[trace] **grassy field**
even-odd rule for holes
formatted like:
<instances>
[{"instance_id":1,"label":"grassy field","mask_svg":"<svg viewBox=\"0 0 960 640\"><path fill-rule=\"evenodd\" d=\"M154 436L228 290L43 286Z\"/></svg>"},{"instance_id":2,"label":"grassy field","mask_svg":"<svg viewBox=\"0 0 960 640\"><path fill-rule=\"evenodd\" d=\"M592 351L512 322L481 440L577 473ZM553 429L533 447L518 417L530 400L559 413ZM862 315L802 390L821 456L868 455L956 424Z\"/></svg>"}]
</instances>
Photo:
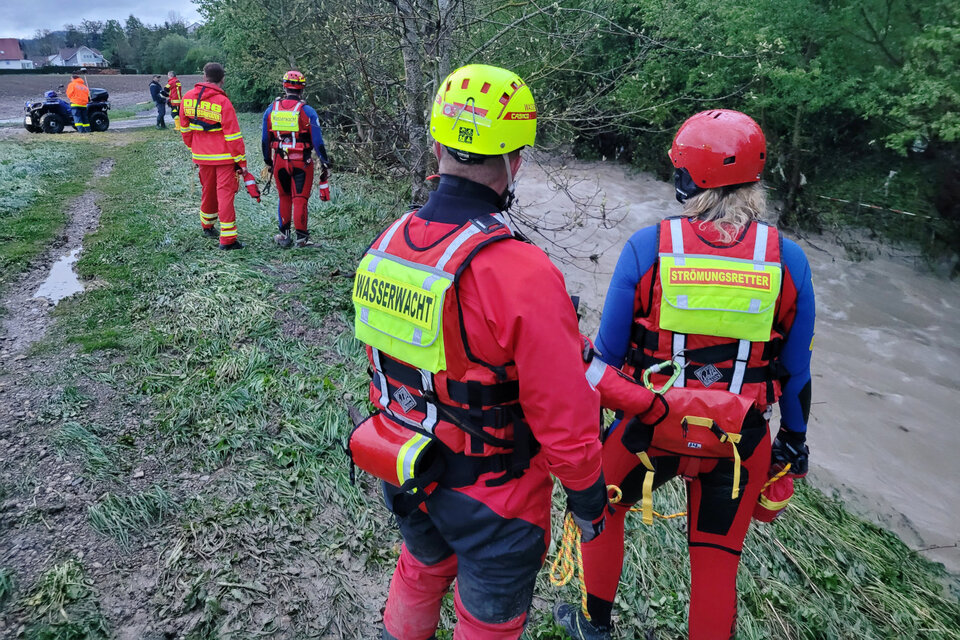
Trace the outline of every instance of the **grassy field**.
<instances>
[{"instance_id":1,"label":"grassy field","mask_svg":"<svg viewBox=\"0 0 960 640\"><path fill-rule=\"evenodd\" d=\"M347 173L333 176L333 201L310 203L316 249L281 251L270 244L275 227L275 198L259 205L238 193L238 229L246 251L221 252L199 233L197 178L183 146L164 131L129 131L130 144L70 156L78 163L106 155L117 159L112 174L100 182L101 229L88 239L77 270L97 286L57 307L57 327L29 358L59 364L20 381L45 394L35 422L21 421L12 428L57 455L59 465L87 487L79 521L71 524L39 503L0 525L0 549L15 536L44 536L63 522L77 539L34 556L0 553L0 628L26 638L375 638L389 577L398 552L398 535L380 503L375 482L361 474L353 487L342 443L349 429L345 407L365 397L366 361L352 335L349 293L353 268L372 236L403 206L394 195L405 190ZM740 576L740 639L960 638L960 601L949 577L889 533L849 515L838 502L805 488L782 519L750 532ZM646 528L635 517L628 522L628 560L617 608L619 638L684 636L689 577L681 519ZM556 598L578 599L576 588L553 589L543 572L528 633L529 638L560 639L548 610ZM29 456L20 458L25 477L0 482L0 502L28 499L45 479L33 477ZM18 211L51 220L47 234L56 233L63 198L81 187L55 197L40 192ZM25 233L21 229L0 241L8 281L38 250L14 250ZM683 487L672 483L656 495L658 511L681 507ZM242 119L252 159L257 118ZM0 159L16 155L12 143L0 142ZM453 628L449 601L444 611L446 629ZM70 144L57 141L59 152L70 154Z\"/></svg>"}]
</instances>

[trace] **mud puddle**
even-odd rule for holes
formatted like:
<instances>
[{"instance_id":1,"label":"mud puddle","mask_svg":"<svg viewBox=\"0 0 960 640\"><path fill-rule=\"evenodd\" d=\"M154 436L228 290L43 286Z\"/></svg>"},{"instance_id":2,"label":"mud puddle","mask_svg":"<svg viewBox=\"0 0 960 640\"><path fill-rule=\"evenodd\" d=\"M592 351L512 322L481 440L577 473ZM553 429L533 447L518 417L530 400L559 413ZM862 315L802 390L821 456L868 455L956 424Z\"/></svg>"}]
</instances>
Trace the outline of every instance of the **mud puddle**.
<instances>
[{"instance_id":1,"label":"mud puddle","mask_svg":"<svg viewBox=\"0 0 960 640\"><path fill-rule=\"evenodd\" d=\"M960 361L960 284L919 272L909 257L885 247L878 258L852 262L843 248L829 237L795 238L809 258L817 295L816 341L813 357L813 405L809 427L812 483L829 493L837 491L851 510L896 532L906 543L960 574L960 512L954 490L960 477L954 459L960 444L960 430L954 428L959 383L956 363ZM680 211L672 185L614 163L569 163L563 172L555 161L548 165L526 167L518 191L523 217L537 222L541 230L530 238L548 251L565 275L569 293L581 296L582 331L595 335L610 278L626 240L635 231Z\"/></svg>"},{"instance_id":2,"label":"mud puddle","mask_svg":"<svg viewBox=\"0 0 960 640\"><path fill-rule=\"evenodd\" d=\"M55 239L47 254L42 257L10 287L10 293L1 301L6 313L0 326L0 359L7 361L26 352L29 346L44 336L50 321L50 310L64 298L82 291L83 287L72 267L82 251L82 242L85 235L96 230L99 224L100 210L96 203L99 194L91 189L75 199L67 208L68 224L60 236ZM109 175L115 162L111 159L106 159L99 164L94 173L95 179Z\"/></svg>"},{"instance_id":3,"label":"mud puddle","mask_svg":"<svg viewBox=\"0 0 960 640\"><path fill-rule=\"evenodd\" d=\"M85 290L72 266L77 262L81 248L71 250L68 254L61 257L53 264L47 277L34 294L33 298L45 298L55 305L63 299Z\"/></svg>"}]
</instances>

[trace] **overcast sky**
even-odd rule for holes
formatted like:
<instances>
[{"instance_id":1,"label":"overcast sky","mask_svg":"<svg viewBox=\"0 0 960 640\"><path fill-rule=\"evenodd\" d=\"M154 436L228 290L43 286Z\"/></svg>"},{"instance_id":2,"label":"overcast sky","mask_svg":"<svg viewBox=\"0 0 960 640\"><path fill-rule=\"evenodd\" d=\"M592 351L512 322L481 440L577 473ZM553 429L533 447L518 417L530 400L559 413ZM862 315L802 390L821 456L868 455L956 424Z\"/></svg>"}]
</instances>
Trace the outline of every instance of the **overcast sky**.
<instances>
[{"instance_id":1,"label":"overcast sky","mask_svg":"<svg viewBox=\"0 0 960 640\"><path fill-rule=\"evenodd\" d=\"M78 24L84 19L103 21L115 19L123 24L129 15L133 14L146 24L160 24L167 20L171 11L180 14L188 24L201 20L194 4L189 0L146 1L142 0L37 0L0 0L0 37L31 38L38 29L61 30L66 23Z\"/></svg>"}]
</instances>

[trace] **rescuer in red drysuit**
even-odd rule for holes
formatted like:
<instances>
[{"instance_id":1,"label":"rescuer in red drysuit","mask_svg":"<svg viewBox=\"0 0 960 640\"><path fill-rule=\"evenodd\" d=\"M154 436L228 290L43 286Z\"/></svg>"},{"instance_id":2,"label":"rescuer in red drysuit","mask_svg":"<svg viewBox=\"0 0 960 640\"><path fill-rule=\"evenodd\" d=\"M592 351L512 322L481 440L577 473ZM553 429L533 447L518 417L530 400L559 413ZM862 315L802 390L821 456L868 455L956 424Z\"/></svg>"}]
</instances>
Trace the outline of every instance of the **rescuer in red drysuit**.
<instances>
[{"instance_id":1,"label":"rescuer in red drysuit","mask_svg":"<svg viewBox=\"0 0 960 640\"><path fill-rule=\"evenodd\" d=\"M272 102L263 115L261 146L265 165L272 170L279 198L278 213L279 234L274 238L278 245L285 248L292 246L303 247L311 245L308 227L308 206L314 175L313 152L319 157L321 165L321 187L330 165L316 111L302 100L302 93L305 86L305 77L297 70L285 72L283 79L284 96ZM295 239L291 237L291 218L296 232ZM321 200L325 196L321 190Z\"/></svg>"},{"instance_id":2,"label":"rescuer in red drysuit","mask_svg":"<svg viewBox=\"0 0 960 640\"><path fill-rule=\"evenodd\" d=\"M234 198L239 186L237 175L246 170L245 147L234 107L222 89L224 70L220 64L211 62L204 66L204 80L184 95L179 120L183 141L191 149L193 162L197 165L202 189L200 217L203 235L213 238L219 237L213 225L218 218L220 222L219 248L225 250L242 249L243 245L237 240L236 217Z\"/></svg>"},{"instance_id":3,"label":"rescuer in red drysuit","mask_svg":"<svg viewBox=\"0 0 960 640\"><path fill-rule=\"evenodd\" d=\"M175 72L171 70L167 73L168 78L168 82L166 83L167 101L171 108L171 115L174 121L175 128L178 132L180 128L179 112L182 104L183 93L182 92L182 84L177 77Z\"/></svg>"},{"instance_id":4,"label":"rescuer in red drysuit","mask_svg":"<svg viewBox=\"0 0 960 640\"><path fill-rule=\"evenodd\" d=\"M706 388L732 391L754 402L741 428L739 496L732 498L735 460L678 455L643 445L653 464L653 488L678 475L685 478L688 494L688 533L691 573L689 632L690 640L722 640L734 636L736 617L736 575L744 539L761 490L768 477L789 463L792 477L806 475L808 462L805 434L810 405L810 364L815 308L809 266L801 248L760 221L765 211L765 194L759 182L767 150L761 129L750 117L736 111L716 110L693 115L679 130L671 150L678 200L684 204L683 215L636 232L623 250L608 291L597 343L599 357L635 376L659 362L674 358L683 368L675 386L693 390ZM623 495L601 536L582 546L589 621L577 605L561 603L554 608L555 618L575 640L605 639L611 636L611 613L624 558L624 519L629 508L641 498L646 470L636 454L637 437L630 439L631 451L625 446L624 431L649 440L657 428L645 417L632 421L629 413L604 436L603 467L607 482L619 487ZM661 326L666 314L682 315L692 308L702 328L721 326L714 314L720 306L698 298L709 284L744 291L765 287L764 268L781 274L780 284L769 281L769 306L751 304L750 314L768 313L767 338L753 341L703 333L671 331ZM781 428L771 451L768 424L771 404L780 401ZM665 383L665 375L652 375L655 386ZM734 325L751 322L743 312ZM713 262L705 267L694 254Z\"/></svg>"},{"instance_id":5,"label":"rescuer in red drysuit","mask_svg":"<svg viewBox=\"0 0 960 640\"><path fill-rule=\"evenodd\" d=\"M430 119L441 178L425 206L400 218L373 242L358 270L354 288L357 336L367 343L372 375L369 398L378 410L370 419L384 428L429 436L445 466L435 484L419 490L420 507L384 477L385 504L395 513L404 540L384 612L384 639L425 640L435 636L443 597L455 580L456 640L518 639L524 628L536 578L549 544L552 476L558 478L566 491L568 506L586 541L602 530L607 499L601 470L598 419L601 398L594 387L604 374L599 361L584 376L583 345L562 275L541 250L513 235L503 214L512 199L513 179L521 163L520 148L534 143L536 112L528 87L512 72L484 65L470 65L454 71L440 86ZM442 302L443 365L434 372L408 364L399 353L417 357L418 345L428 347L437 341L421 339L432 324L415 325L430 315L432 277L412 276L408 295L401 280L410 270L454 278ZM418 328L407 343L395 342L393 353L373 345L384 332L402 333L404 315ZM652 407L653 395L623 379L636 393L634 411ZM391 310L380 327L373 317L378 308ZM389 262L391 278L379 269ZM480 128L478 117L490 123Z\"/></svg>"}]
</instances>

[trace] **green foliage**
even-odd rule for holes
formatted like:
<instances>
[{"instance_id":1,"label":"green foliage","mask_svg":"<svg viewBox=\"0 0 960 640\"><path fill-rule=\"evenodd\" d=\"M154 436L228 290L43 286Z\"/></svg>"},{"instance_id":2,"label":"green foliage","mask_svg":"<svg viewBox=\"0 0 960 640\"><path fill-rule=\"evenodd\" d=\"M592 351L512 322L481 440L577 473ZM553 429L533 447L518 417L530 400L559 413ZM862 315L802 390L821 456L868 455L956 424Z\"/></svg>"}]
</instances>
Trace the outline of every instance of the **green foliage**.
<instances>
[{"instance_id":1,"label":"green foliage","mask_svg":"<svg viewBox=\"0 0 960 640\"><path fill-rule=\"evenodd\" d=\"M171 33L164 36L157 44L154 51L153 65L154 69L163 69L178 71L178 73L187 71L181 67L192 46L190 40L183 36L178 34Z\"/></svg>"},{"instance_id":2,"label":"green foliage","mask_svg":"<svg viewBox=\"0 0 960 640\"><path fill-rule=\"evenodd\" d=\"M222 61L224 58L224 53L216 45L201 41L193 44L183 59L177 62L176 70L180 73L201 73L203 67L207 62L214 61Z\"/></svg>"},{"instance_id":3,"label":"green foliage","mask_svg":"<svg viewBox=\"0 0 960 640\"><path fill-rule=\"evenodd\" d=\"M13 571L7 568L2 568L0 571L0 605L3 605L11 596L15 590L15 577Z\"/></svg>"}]
</instances>

